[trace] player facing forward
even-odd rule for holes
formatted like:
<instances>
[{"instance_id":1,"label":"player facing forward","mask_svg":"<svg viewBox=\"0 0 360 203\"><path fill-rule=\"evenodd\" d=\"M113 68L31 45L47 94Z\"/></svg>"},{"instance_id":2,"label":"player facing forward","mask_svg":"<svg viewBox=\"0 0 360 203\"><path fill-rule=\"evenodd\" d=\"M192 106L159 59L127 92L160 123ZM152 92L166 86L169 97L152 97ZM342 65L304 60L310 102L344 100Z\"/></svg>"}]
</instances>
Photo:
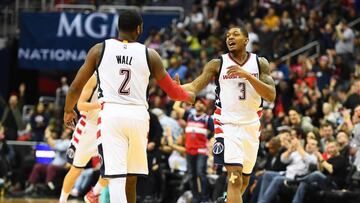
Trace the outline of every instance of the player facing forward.
<instances>
[{"instance_id":1,"label":"player facing forward","mask_svg":"<svg viewBox=\"0 0 360 203\"><path fill-rule=\"evenodd\" d=\"M183 86L188 90L196 93L201 90L210 82L213 77L216 77L216 94L214 118L215 135L216 141L213 146L213 151L215 164L219 164L224 165L228 173L227 203L238 203L242 202L242 196L248 184L250 175L256 160L259 143L260 127L260 123L259 119L261 114L262 98L270 102L275 100L276 95L274 82L270 75L269 64L267 60L254 54L246 52L246 46L249 40L247 31L241 27L236 27L229 30L226 36L226 42L229 52L223 55L218 59L214 59L206 64L201 75L192 82Z\"/></svg>"},{"instance_id":2,"label":"player facing forward","mask_svg":"<svg viewBox=\"0 0 360 203\"><path fill-rule=\"evenodd\" d=\"M99 89L99 100L103 103L99 114L97 135L98 141L98 149L102 160L101 173L102 177L109 179L109 183L110 199L111 203L126 203L125 186L125 177L139 175L148 175L148 170L146 153L147 143L147 135L149 127L149 115L147 109L148 107L146 95L150 74L155 78L160 86L172 99L193 103L195 98L193 93L187 92L172 80L164 68L160 56L155 50L146 48L143 44L136 42L142 31L142 16L134 10L123 11L120 15L118 23L119 35L118 39L109 39L92 47L89 51L84 63L77 74L69 89L66 99L64 118L65 125L71 127L76 116L73 110L75 104L85 83L91 76L97 70ZM134 198L130 202L135 202L136 198L136 193L129 199ZM136 188L136 182L132 185Z\"/></svg>"}]
</instances>

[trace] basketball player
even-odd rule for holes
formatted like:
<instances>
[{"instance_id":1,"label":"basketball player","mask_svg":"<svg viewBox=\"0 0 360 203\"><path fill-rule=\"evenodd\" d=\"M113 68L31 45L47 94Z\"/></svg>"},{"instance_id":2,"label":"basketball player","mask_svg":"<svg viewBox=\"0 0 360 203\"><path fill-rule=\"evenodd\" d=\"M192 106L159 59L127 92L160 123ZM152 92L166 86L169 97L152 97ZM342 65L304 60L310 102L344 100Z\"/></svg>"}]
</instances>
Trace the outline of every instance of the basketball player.
<instances>
[{"instance_id":1,"label":"basketball player","mask_svg":"<svg viewBox=\"0 0 360 203\"><path fill-rule=\"evenodd\" d=\"M66 203L70 192L75 182L89 161L93 156L97 156L97 143L96 138L98 113L100 110L101 106L97 98L97 80L94 73L85 85L82 91L77 105L78 109L81 113L81 117L76 126L71 143L67 152L67 161L71 165L70 169L65 177L60 198L58 203ZM102 188L107 185L107 181L101 178L100 179L93 189L88 192L84 198L86 203L97 203Z\"/></svg>"},{"instance_id":2,"label":"basketball player","mask_svg":"<svg viewBox=\"0 0 360 203\"><path fill-rule=\"evenodd\" d=\"M215 136L216 142L214 143L213 150L215 164L219 164L224 165L228 173L227 203L238 203L242 202L242 196L248 184L250 175L256 160L259 143L260 127L260 123L259 119L261 112L262 98L270 102L274 102L276 94L274 82L270 75L269 64L267 60L254 54L246 52L245 48L249 40L247 31L244 28L238 27L229 29L226 36L226 43L230 53L222 55L219 59L214 59L206 64L201 75L192 82L183 86L189 91L196 93L203 89L211 80L214 77L216 77L216 94L214 118Z\"/></svg>"},{"instance_id":3,"label":"basketball player","mask_svg":"<svg viewBox=\"0 0 360 203\"><path fill-rule=\"evenodd\" d=\"M193 103L195 98L194 94L186 91L172 80L164 68L159 55L155 50L146 48L143 44L136 42L142 31L142 17L135 11L129 10L122 12L119 16L118 25L119 35L118 39L109 39L92 47L89 51L84 63L77 74L69 89L66 99L64 118L65 125L68 127L73 127L73 123L76 116L73 110L75 104L85 83L95 71L97 72L99 88L99 100L102 104L98 119L98 129L97 133L98 143L98 149L102 164L100 171L103 178L109 179L109 185L110 199L111 203L126 203L125 186L126 179L123 177L137 175L148 175L148 170L146 154L147 140L147 135L149 128L149 115L147 110L148 106L146 98L146 91L148 86L150 73L155 78L160 86L172 99ZM136 198L136 193L132 197L128 197L129 202L135 202ZM132 186L136 187L136 180Z\"/></svg>"}]
</instances>

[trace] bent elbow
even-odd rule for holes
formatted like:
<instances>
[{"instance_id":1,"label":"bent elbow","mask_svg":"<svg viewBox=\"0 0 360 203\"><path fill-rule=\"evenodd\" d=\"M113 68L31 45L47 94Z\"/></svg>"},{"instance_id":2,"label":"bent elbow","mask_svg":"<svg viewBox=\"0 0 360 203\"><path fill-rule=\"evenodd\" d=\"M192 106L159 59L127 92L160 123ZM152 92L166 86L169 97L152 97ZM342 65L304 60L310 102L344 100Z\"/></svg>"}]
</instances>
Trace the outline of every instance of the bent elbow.
<instances>
[{"instance_id":1,"label":"bent elbow","mask_svg":"<svg viewBox=\"0 0 360 203\"><path fill-rule=\"evenodd\" d=\"M276 98L276 93L270 93L267 97L266 99L265 97L265 100L271 103L274 103Z\"/></svg>"},{"instance_id":2,"label":"bent elbow","mask_svg":"<svg viewBox=\"0 0 360 203\"><path fill-rule=\"evenodd\" d=\"M77 109L80 111L86 111L86 110L83 103L81 102L80 101L77 105Z\"/></svg>"}]
</instances>

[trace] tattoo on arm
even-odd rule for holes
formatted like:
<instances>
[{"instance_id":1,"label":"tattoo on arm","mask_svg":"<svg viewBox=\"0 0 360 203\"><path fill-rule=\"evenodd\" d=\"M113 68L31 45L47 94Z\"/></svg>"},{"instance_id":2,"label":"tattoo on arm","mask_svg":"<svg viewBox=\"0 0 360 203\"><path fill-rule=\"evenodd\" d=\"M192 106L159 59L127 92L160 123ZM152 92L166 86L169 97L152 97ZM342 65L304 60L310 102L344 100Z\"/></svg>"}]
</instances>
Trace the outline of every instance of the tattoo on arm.
<instances>
[{"instance_id":1,"label":"tattoo on arm","mask_svg":"<svg viewBox=\"0 0 360 203\"><path fill-rule=\"evenodd\" d=\"M273 86L271 87L275 88L275 83L273 79L270 74L270 69L268 61L265 58L261 57L259 59L260 73L261 71L259 79L263 82L267 84L268 85Z\"/></svg>"}]
</instances>

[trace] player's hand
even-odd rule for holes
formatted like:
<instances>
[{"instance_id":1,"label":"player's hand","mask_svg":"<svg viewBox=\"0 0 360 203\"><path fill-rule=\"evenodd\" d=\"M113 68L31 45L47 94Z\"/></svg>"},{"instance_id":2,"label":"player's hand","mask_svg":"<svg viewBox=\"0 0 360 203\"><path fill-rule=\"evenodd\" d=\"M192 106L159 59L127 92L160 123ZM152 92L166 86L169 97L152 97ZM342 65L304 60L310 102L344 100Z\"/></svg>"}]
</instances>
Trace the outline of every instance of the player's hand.
<instances>
[{"instance_id":1,"label":"player's hand","mask_svg":"<svg viewBox=\"0 0 360 203\"><path fill-rule=\"evenodd\" d=\"M196 94L191 91L187 91L188 95L189 93L189 99L190 97L189 101L187 101L188 104L192 104L191 105L195 103L196 95Z\"/></svg>"},{"instance_id":2,"label":"player's hand","mask_svg":"<svg viewBox=\"0 0 360 203\"><path fill-rule=\"evenodd\" d=\"M75 126L77 121L77 115L73 109L72 111L68 112L64 112L64 123L65 127L71 129L71 130L75 130Z\"/></svg>"},{"instance_id":3,"label":"player's hand","mask_svg":"<svg viewBox=\"0 0 360 203\"><path fill-rule=\"evenodd\" d=\"M241 67L238 65L233 65L235 66L231 66L227 68L227 74L230 76L238 76L238 77L247 79L250 75L250 74Z\"/></svg>"},{"instance_id":4,"label":"player's hand","mask_svg":"<svg viewBox=\"0 0 360 203\"><path fill-rule=\"evenodd\" d=\"M178 74L176 73L174 81L176 84L181 85L181 82Z\"/></svg>"}]
</instances>

